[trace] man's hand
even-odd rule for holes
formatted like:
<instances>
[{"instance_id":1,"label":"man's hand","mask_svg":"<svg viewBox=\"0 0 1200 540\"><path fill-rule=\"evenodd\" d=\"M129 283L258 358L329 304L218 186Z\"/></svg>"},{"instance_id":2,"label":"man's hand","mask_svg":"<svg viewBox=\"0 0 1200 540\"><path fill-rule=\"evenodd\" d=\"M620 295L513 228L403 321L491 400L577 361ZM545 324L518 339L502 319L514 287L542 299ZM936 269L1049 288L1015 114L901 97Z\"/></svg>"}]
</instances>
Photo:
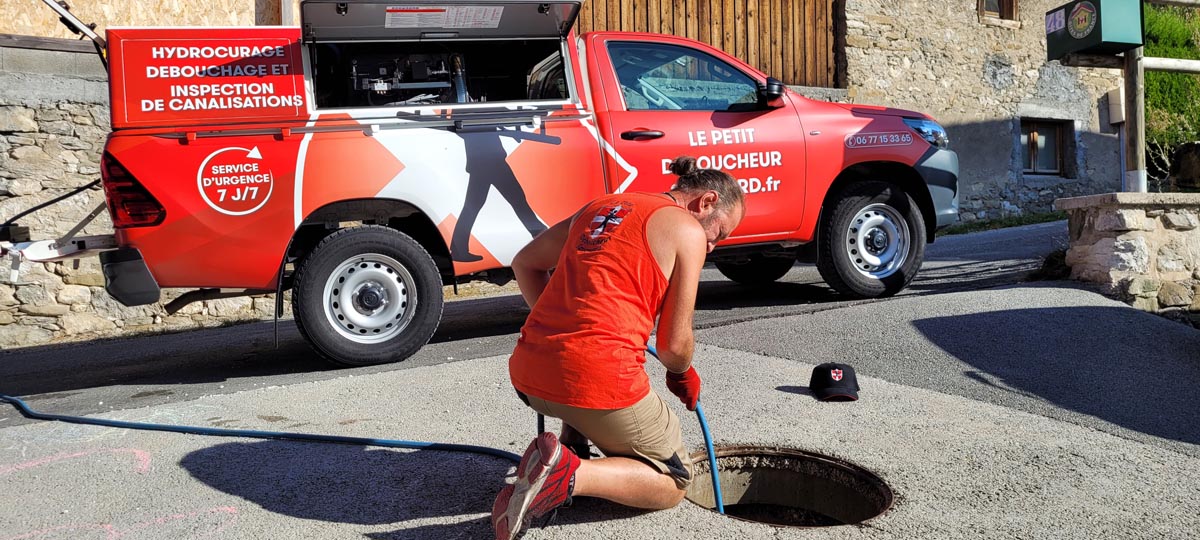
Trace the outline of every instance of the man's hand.
<instances>
[{"instance_id":1,"label":"man's hand","mask_svg":"<svg viewBox=\"0 0 1200 540\"><path fill-rule=\"evenodd\" d=\"M668 370L666 376L666 382L669 390L680 399L690 412L696 410L699 395L701 387L701 380L694 367L689 367L684 373L675 373Z\"/></svg>"}]
</instances>

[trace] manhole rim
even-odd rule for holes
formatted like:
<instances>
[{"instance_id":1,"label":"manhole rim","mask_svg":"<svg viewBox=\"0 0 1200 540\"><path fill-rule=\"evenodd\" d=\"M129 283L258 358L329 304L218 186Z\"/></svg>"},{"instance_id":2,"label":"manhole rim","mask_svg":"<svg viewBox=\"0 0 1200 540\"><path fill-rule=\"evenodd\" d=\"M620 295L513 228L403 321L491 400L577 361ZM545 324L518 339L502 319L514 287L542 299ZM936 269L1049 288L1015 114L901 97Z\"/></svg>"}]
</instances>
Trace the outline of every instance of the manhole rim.
<instances>
[{"instance_id":1,"label":"manhole rim","mask_svg":"<svg viewBox=\"0 0 1200 540\"><path fill-rule=\"evenodd\" d=\"M864 479L884 495L883 508L874 516L858 522L841 525L835 527L856 526L863 526L889 513L895 505L898 495L884 479L873 471L846 459L797 448L775 446L738 444L715 446L713 450L717 460L726 457L737 457L749 454L764 456L801 458L821 462L849 472ZM777 528L822 529L836 528L831 526L787 525L751 520L727 514L718 514L738 521ZM708 468L708 452L702 448L690 454L693 464L700 464ZM706 511L716 513L716 509L703 506L686 495L684 500Z\"/></svg>"}]
</instances>

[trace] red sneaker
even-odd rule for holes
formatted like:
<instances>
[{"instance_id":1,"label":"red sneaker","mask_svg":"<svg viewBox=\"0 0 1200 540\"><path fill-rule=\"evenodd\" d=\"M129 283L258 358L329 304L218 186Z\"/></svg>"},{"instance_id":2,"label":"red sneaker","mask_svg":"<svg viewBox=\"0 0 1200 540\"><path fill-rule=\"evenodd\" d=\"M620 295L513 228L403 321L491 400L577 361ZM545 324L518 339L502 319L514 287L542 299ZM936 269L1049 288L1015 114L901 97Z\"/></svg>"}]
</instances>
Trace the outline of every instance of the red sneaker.
<instances>
[{"instance_id":1,"label":"red sneaker","mask_svg":"<svg viewBox=\"0 0 1200 540\"><path fill-rule=\"evenodd\" d=\"M546 432L540 435L529 445L517 467L517 481L503 489L495 500L492 511L492 521L496 540L514 540L527 528L532 520L540 517L559 507L569 504L574 482L574 475L580 464L580 460L576 455L559 443L554 433Z\"/></svg>"}]
</instances>

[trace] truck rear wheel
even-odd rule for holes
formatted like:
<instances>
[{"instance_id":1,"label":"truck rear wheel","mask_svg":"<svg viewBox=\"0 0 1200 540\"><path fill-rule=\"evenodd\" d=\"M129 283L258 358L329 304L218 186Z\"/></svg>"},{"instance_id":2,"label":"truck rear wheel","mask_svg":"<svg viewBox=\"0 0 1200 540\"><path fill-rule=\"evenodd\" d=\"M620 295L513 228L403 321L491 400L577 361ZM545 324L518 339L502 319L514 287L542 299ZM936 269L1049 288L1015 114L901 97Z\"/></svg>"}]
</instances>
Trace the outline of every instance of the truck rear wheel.
<instances>
[{"instance_id":1,"label":"truck rear wheel","mask_svg":"<svg viewBox=\"0 0 1200 540\"><path fill-rule=\"evenodd\" d=\"M328 360L339 365L358 366L395 362L405 360L429 341L439 324L443 306L442 284L436 266L426 250L412 238L396 230L380 226L359 226L340 230L322 240L299 265L293 292L293 312L300 331L318 353Z\"/></svg>"},{"instance_id":2,"label":"truck rear wheel","mask_svg":"<svg viewBox=\"0 0 1200 540\"><path fill-rule=\"evenodd\" d=\"M924 256L926 229L921 213L912 198L898 186L884 182L872 181L850 185L835 197L828 218L822 220L818 269L825 281L838 292L858 298L874 298L894 295L909 284L920 267Z\"/></svg>"},{"instance_id":3,"label":"truck rear wheel","mask_svg":"<svg viewBox=\"0 0 1200 540\"><path fill-rule=\"evenodd\" d=\"M794 265L797 260L793 257L771 257L755 254L744 260L736 262L719 262L715 263L716 268L727 278L737 283L750 286L765 285L776 281L785 275Z\"/></svg>"}]
</instances>

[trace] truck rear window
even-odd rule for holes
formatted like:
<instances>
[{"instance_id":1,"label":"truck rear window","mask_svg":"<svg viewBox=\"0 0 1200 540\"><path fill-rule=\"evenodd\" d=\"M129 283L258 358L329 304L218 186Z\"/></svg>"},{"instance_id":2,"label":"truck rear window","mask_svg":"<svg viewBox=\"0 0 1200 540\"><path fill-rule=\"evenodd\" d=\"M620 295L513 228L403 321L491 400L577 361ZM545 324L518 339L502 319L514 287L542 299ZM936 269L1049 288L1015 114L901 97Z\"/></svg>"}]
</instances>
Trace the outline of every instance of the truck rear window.
<instances>
[{"instance_id":1,"label":"truck rear window","mask_svg":"<svg viewBox=\"0 0 1200 540\"><path fill-rule=\"evenodd\" d=\"M539 70L539 77L531 82L530 76L535 68L552 64L555 57L561 59L561 42L556 39L539 40L337 43L317 43L309 46L317 108L386 107L457 103L524 101L536 99L568 99L564 75L561 69L551 75L562 81L545 81L545 70ZM562 92L546 92L548 88L561 88Z\"/></svg>"}]
</instances>

